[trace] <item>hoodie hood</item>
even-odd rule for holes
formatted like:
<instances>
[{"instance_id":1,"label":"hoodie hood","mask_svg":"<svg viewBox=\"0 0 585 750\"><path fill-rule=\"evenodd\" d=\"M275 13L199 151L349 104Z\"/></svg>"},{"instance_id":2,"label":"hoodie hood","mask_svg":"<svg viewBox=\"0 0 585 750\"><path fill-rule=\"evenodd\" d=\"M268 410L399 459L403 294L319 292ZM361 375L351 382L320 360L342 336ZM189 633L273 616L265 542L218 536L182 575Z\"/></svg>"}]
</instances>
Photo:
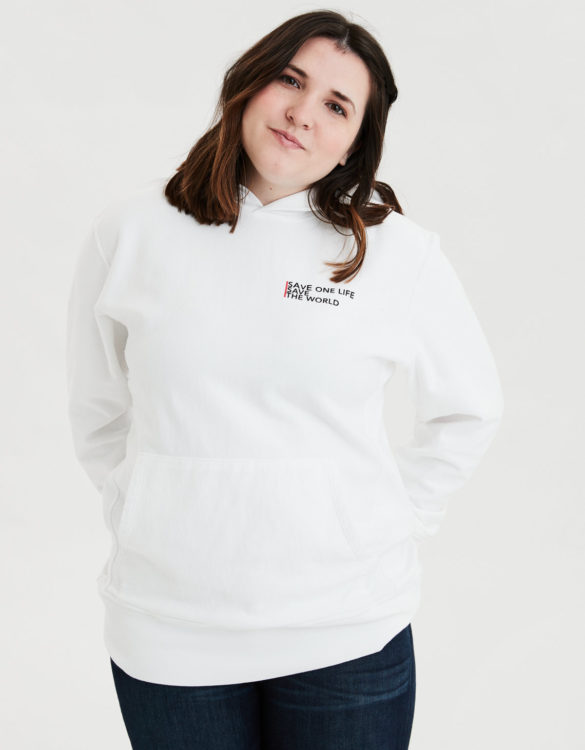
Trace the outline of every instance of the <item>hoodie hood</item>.
<instances>
[{"instance_id":1,"label":"hoodie hood","mask_svg":"<svg viewBox=\"0 0 585 750\"><path fill-rule=\"evenodd\" d=\"M257 196L247 187L239 183L239 189L241 205L244 209L255 212L269 213L282 211L289 212L301 212L312 213L309 203L309 195L311 188L309 188L275 200L265 205L263 205ZM370 197L370 201L374 203L382 203L381 197L375 189ZM347 192L352 195L356 187Z\"/></svg>"},{"instance_id":2,"label":"hoodie hood","mask_svg":"<svg viewBox=\"0 0 585 750\"><path fill-rule=\"evenodd\" d=\"M239 183L239 188L241 204L242 208L252 211L260 211L264 213L271 213L277 211L282 211L311 212L308 200L310 188L300 191L273 201L264 206L260 200L249 188Z\"/></svg>"}]
</instances>

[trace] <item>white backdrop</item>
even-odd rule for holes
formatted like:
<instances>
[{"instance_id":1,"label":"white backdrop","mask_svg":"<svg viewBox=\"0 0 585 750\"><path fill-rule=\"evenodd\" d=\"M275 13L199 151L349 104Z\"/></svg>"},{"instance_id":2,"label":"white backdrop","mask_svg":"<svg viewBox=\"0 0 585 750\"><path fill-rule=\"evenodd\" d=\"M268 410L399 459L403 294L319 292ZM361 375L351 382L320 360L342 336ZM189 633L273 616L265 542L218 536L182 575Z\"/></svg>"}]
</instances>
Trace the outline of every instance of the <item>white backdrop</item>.
<instances>
[{"instance_id":1,"label":"white backdrop","mask_svg":"<svg viewBox=\"0 0 585 750\"><path fill-rule=\"evenodd\" d=\"M75 255L90 222L107 202L152 179L171 174L210 122L224 71L251 44L288 17L324 6L344 13L373 32L384 47L395 75L400 96L390 111L384 159L377 177L393 186L406 214L424 227L440 233L443 250L453 262L484 329L502 377L506 413L499 433L475 475L452 499L440 533L422 544L423 600L413 625L418 687L411 750L542 750L583 748L585 509L582 477L584 372L582 281L584 276L583 207L583 4L566 0L423 1L363 0L356 6L256 2L199 4L182 0L31 1L3 5L0 27L2 95L2 350L0 436L2 640L0 743L11 750L123 750L129 747L102 638L102 605L94 583L110 550L99 497L75 460L67 421L65 383L65 311ZM387 422L392 443L408 434L414 410L405 400L406 385L398 376L388 385Z\"/></svg>"}]
</instances>

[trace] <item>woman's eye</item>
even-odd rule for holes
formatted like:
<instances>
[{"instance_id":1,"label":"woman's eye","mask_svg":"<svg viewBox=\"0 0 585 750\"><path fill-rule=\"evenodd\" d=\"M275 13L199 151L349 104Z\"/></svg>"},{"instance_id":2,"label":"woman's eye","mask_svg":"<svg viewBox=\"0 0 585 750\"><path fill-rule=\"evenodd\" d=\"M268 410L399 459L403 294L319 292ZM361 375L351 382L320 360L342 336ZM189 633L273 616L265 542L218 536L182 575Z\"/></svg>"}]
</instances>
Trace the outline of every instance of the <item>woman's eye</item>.
<instances>
[{"instance_id":1,"label":"woman's eye","mask_svg":"<svg viewBox=\"0 0 585 750\"><path fill-rule=\"evenodd\" d=\"M286 75L281 75L280 78L281 80L286 79L291 80L296 82L296 80L294 77L284 74Z\"/></svg>"},{"instance_id":2,"label":"woman's eye","mask_svg":"<svg viewBox=\"0 0 585 750\"><path fill-rule=\"evenodd\" d=\"M340 111L331 110L335 112L334 113L344 117L347 117L345 110L337 103L334 102L330 104L334 107L338 107ZM287 79L296 83L299 83L295 78L289 75L284 74L279 77L279 80L286 81Z\"/></svg>"},{"instance_id":3,"label":"woman's eye","mask_svg":"<svg viewBox=\"0 0 585 750\"><path fill-rule=\"evenodd\" d=\"M336 114L341 114L342 116L346 116L345 110L339 105L337 103L333 103L331 104L335 107L338 107L341 111L338 113Z\"/></svg>"}]
</instances>

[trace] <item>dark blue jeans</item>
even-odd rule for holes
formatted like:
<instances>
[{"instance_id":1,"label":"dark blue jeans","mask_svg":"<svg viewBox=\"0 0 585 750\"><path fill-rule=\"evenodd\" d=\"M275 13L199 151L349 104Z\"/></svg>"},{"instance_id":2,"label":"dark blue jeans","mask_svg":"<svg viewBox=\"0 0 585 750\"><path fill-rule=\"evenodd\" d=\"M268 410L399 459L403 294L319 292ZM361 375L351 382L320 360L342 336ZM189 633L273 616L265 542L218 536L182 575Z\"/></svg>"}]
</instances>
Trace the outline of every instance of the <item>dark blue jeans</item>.
<instances>
[{"instance_id":1,"label":"dark blue jeans","mask_svg":"<svg viewBox=\"0 0 585 750\"><path fill-rule=\"evenodd\" d=\"M110 659L117 695L127 732L134 750L406 750L409 744L414 714L415 694L415 663L411 625L409 624L379 652L323 668L254 682L207 686L171 686L147 682L131 677Z\"/></svg>"}]
</instances>

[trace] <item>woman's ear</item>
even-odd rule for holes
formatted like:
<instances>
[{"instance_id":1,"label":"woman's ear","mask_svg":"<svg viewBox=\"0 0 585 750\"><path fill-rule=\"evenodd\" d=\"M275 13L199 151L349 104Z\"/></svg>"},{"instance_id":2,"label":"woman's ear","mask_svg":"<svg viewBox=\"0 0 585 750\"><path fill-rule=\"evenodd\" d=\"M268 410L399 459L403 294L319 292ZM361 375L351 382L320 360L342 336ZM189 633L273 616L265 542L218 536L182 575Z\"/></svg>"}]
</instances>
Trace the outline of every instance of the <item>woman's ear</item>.
<instances>
[{"instance_id":1,"label":"woman's ear","mask_svg":"<svg viewBox=\"0 0 585 750\"><path fill-rule=\"evenodd\" d=\"M353 153L359 149L360 144L358 141L358 143L351 147L350 148L339 163L342 166L344 166L347 160Z\"/></svg>"},{"instance_id":2,"label":"woman's ear","mask_svg":"<svg viewBox=\"0 0 585 750\"><path fill-rule=\"evenodd\" d=\"M351 155L353 152L354 151L350 148L342 158L339 163L342 167L343 166L345 165L347 160Z\"/></svg>"}]
</instances>

